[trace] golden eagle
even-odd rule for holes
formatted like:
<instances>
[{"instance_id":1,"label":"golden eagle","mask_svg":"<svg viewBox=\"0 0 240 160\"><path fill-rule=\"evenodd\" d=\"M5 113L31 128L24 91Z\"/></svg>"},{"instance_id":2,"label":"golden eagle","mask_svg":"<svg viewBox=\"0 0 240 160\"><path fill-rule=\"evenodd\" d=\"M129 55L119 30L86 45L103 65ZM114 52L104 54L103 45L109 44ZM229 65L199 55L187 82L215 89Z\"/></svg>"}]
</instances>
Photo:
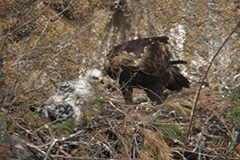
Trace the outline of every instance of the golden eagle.
<instances>
[{"instance_id":1,"label":"golden eagle","mask_svg":"<svg viewBox=\"0 0 240 160\"><path fill-rule=\"evenodd\" d=\"M105 70L108 75L113 79L119 82L122 93L127 104L132 104L132 100L133 88L139 88L144 90L151 101L157 102L158 104L162 103L165 98L164 93L164 87L172 91L179 91L184 87L189 88L189 81L181 74L179 69L175 64L186 64L186 61L180 60L170 61L171 55L167 46L169 37L164 36L159 37L154 37L150 38L138 39L126 42L114 47L107 56L105 63Z\"/></svg>"}]
</instances>

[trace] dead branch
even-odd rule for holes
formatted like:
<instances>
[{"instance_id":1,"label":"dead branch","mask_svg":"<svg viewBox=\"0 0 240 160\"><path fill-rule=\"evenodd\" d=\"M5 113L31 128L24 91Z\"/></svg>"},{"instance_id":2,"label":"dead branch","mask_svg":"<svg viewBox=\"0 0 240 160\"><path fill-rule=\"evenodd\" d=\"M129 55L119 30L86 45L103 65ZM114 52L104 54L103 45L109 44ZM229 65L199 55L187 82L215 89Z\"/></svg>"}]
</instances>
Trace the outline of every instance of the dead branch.
<instances>
[{"instance_id":1,"label":"dead branch","mask_svg":"<svg viewBox=\"0 0 240 160\"><path fill-rule=\"evenodd\" d=\"M188 131L187 139L191 139L191 132L192 124L196 108L197 108L197 104L201 90L205 80L211 67L214 62L215 58L217 57L221 50L228 41L238 28L240 25L240 21L237 25L229 35L218 50L216 54L215 54L210 62L209 67L208 65L207 71L206 71L204 76L199 87L197 94L195 98L194 105L193 105L190 119Z\"/></svg>"}]
</instances>

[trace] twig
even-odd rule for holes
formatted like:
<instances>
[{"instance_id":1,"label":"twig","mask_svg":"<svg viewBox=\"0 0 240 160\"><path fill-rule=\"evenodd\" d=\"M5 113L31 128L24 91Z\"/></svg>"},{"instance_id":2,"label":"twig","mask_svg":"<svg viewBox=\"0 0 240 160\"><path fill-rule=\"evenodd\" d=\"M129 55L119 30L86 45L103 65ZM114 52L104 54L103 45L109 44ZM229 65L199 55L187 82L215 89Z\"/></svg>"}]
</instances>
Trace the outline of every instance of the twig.
<instances>
[{"instance_id":1,"label":"twig","mask_svg":"<svg viewBox=\"0 0 240 160\"><path fill-rule=\"evenodd\" d=\"M49 154L51 150L58 140L59 139L54 139L52 143L48 149L43 160L47 160L47 159L49 156Z\"/></svg>"},{"instance_id":2,"label":"twig","mask_svg":"<svg viewBox=\"0 0 240 160\"><path fill-rule=\"evenodd\" d=\"M126 116L126 113L125 113L114 105L112 101L109 101L110 105L116 109L118 111L122 113Z\"/></svg>"},{"instance_id":3,"label":"twig","mask_svg":"<svg viewBox=\"0 0 240 160\"><path fill-rule=\"evenodd\" d=\"M182 148L172 148L172 150L176 151L174 152L178 151L181 151L187 153L201 154L202 155L210 158L211 157L217 159L215 158L223 159L227 158L225 156L209 154L196 152L186 149ZM239 160L239 157L229 157L228 156L229 160Z\"/></svg>"},{"instance_id":4,"label":"twig","mask_svg":"<svg viewBox=\"0 0 240 160\"><path fill-rule=\"evenodd\" d=\"M51 157L56 158L69 159L83 160L108 160L103 158L94 158L80 157L67 157L59 155L54 155ZM110 159L109 160L121 160L123 159L111 159L113 158Z\"/></svg>"},{"instance_id":5,"label":"twig","mask_svg":"<svg viewBox=\"0 0 240 160\"><path fill-rule=\"evenodd\" d=\"M15 120L14 118L3 109L0 110L3 111L3 112L7 117L11 119L11 120L15 125L23 130L27 133L33 135L35 135L32 131L27 129L23 127L16 121Z\"/></svg>"},{"instance_id":6,"label":"twig","mask_svg":"<svg viewBox=\"0 0 240 160\"><path fill-rule=\"evenodd\" d=\"M23 27L38 19L39 18L49 10L47 9L49 9L52 2L52 0L51 0L45 10L43 11L38 15L34 17L30 20L24 23L17 27L13 30L7 33L0 42L0 44L4 43L4 42L8 36L12 33L13 33L17 31Z\"/></svg>"},{"instance_id":7,"label":"twig","mask_svg":"<svg viewBox=\"0 0 240 160\"><path fill-rule=\"evenodd\" d=\"M43 155L47 154L46 153L45 151L44 153L43 149L42 151L39 146L34 145L30 143L26 143L27 146L36 150L42 154Z\"/></svg>"},{"instance_id":8,"label":"twig","mask_svg":"<svg viewBox=\"0 0 240 160\"><path fill-rule=\"evenodd\" d=\"M212 59L203 78L198 90L197 95L196 95L194 104L192 110L190 120L188 131L187 139L192 138L190 137L191 135L191 131L193 119L195 111L197 107L197 104L201 90L203 84L213 63L215 59L218 55L224 46L230 38L240 25L240 21L237 26L234 29L229 35L222 45L221 46L217 52Z\"/></svg>"},{"instance_id":9,"label":"twig","mask_svg":"<svg viewBox=\"0 0 240 160\"><path fill-rule=\"evenodd\" d=\"M119 134L114 128L110 122L109 120L108 122L109 124L112 130L111 130L120 140L124 146L125 151L127 155L128 159L130 158L129 151L127 144L126 145L125 140L122 135Z\"/></svg>"},{"instance_id":10,"label":"twig","mask_svg":"<svg viewBox=\"0 0 240 160\"><path fill-rule=\"evenodd\" d=\"M57 17L58 16L59 16L68 9L70 9L68 8L72 5L72 1L70 1L68 6L62 10L62 11L55 15L49 18L46 24L45 25L45 26L37 40L35 42L34 47L33 45L32 49L36 48L37 45L39 41L45 32L48 26L49 22L51 22L53 18ZM51 2L50 3L51 5Z\"/></svg>"}]
</instances>

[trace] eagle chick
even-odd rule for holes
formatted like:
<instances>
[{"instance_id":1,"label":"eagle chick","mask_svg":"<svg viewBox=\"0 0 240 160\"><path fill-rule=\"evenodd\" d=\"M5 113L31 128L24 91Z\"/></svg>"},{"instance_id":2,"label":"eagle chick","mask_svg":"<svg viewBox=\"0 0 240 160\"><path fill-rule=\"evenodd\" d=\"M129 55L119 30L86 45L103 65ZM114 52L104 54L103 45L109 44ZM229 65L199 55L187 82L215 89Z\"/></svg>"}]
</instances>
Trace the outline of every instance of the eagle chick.
<instances>
[{"instance_id":1,"label":"eagle chick","mask_svg":"<svg viewBox=\"0 0 240 160\"><path fill-rule=\"evenodd\" d=\"M58 89L45 103L43 107L41 112L45 115L43 116L50 118L51 120L55 120L61 118L66 118L73 117L77 120L79 118L82 112L82 107L85 106L89 105L95 98L96 94L98 90L98 82L102 82L101 73L102 72L97 69L92 69L88 71L87 71L85 76L83 77L81 76L77 79L70 81L64 82Z\"/></svg>"}]
</instances>

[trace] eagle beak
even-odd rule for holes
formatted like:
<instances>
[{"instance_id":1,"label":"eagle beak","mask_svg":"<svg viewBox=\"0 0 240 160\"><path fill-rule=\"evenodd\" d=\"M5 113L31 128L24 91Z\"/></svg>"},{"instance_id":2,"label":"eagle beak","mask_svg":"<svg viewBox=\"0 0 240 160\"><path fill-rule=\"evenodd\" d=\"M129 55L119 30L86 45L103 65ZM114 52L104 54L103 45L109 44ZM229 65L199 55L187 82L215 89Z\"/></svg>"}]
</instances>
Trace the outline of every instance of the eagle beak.
<instances>
[{"instance_id":1,"label":"eagle beak","mask_svg":"<svg viewBox=\"0 0 240 160\"><path fill-rule=\"evenodd\" d=\"M137 60L134 60L130 65L130 66L135 67L139 67L139 64Z\"/></svg>"},{"instance_id":2,"label":"eagle beak","mask_svg":"<svg viewBox=\"0 0 240 160\"><path fill-rule=\"evenodd\" d=\"M137 67L139 67L139 64L137 60L134 61L134 66Z\"/></svg>"},{"instance_id":3,"label":"eagle beak","mask_svg":"<svg viewBox=\"0 0 240 160\"><path fill-rule=\"evenodd\" d=\"M96 81L99 83L104 84L102 77L99 77Z\"/></svg>"}]
</instances>

